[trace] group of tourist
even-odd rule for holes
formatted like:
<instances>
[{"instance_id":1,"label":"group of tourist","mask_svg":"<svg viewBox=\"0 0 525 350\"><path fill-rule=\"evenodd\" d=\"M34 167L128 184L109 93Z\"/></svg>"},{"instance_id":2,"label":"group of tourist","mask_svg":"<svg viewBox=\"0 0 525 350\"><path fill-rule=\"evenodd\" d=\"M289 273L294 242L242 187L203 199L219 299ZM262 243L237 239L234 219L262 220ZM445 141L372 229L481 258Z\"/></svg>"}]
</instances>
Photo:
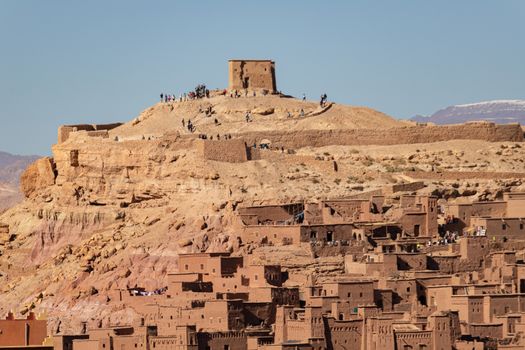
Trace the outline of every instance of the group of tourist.
<instances>
[{"instance_id":1,"label":"group of tourist","mask_svg":"<svg viewBox=\"0 0 525 350\"><path fill-rule=\"evenodd\" d=\"M179 102L196 99L206 98L210 98L210 91L207 89L205 84L199 84L194 90L184 94L180 94L178 98ZM177 98L175 94L171 94L161 93L160 96L160 102L168 103L171 102L176 102Z\"/></svg>"},{"instance_id":2,"label":"group of tourist","mask_svg":"<svg viewBox=\"0 0 525 350\"><path fill-rule=\"evenodd\" d=\"M429 240L426 245L429 247L433 245L446 245L454 243L456 243L458 238L458 234L459 233L455 232L446 231L442 237L435 241Z\"/></svg>"},{"instance_id":3,"label":"group of tourist","mask_svg":"<svg viewBox=\"0 0 525 350\"><path fill-rule=\"evenodd\" d=\"M130 289L130 293L135 296L145 296L160 295L164 294L167 290L167 287L161 287L163 288L159 288L152 291L147 291L139 289Z\"/></svg>"},{"instance_id":4,"label":"group of tourist","mask_svg":"<svg viewBox=\"0 0 525 350\"><path fill-rule=\"evenodd\" d=\"M245 88L243 93L241 93L237 90L234 90L230 91L230 97L233 98L239 98L243 96L244 94L244 97L249 97L250 95L254 97L258 96L257 95L257 93L254 89L252 92L250 92L246 89ZM268 93L263 90L261 94L263 96L267 94Z\"/></svg>"},{"instance_id":5,"label":"group of tourist","mask_svg":"<svg viewBox=\"0 0 525 350\"><path fill-rule=\"evenodd\" d=\"M190 119L189 118L186 124L184 117L182 120L182 126L187 128L191 133L195 132L196 128Z\"/></svg>"},{"instance_id":6,"label":"group of tourist","mask_svg":"<svg viewBox=\"0 0 525 350\"><path fill-rule=\"evenodd\" d=\"M214 140L213 134L208 137L208 135L206 134L199 134L198 137L199 139L208 140ZM227 140L232 139L232 138L231 134L224 134L222 137L223 140ZM221 140L221 135L219 134L216 135L216 140Z\"/></svg>"},{"instance_id":7,"label":"group of tourist","mask_svg":"<svg viewBox=\"0 0 525 350\"><path fill-rule=\"evenodd\" d=\"M160 96L160 100L161 104L162 102L166 103L170 102L174 102L176 101L176 97L175 94L169 94L161 93ZM182 101L182 94L180 98Z\"/></svg>"},{"instance_id":8,"label":"group of tourist","mask_svg":"<svg viewBox=\"0 0 525 350\"><path fill-rule=\"evenodd\" d=\"M190 96L192 93L191 99L198 98L196 99L205 98L203 97L209 98L209 90L207 89L205 84L200 84L195 88L194 92L190 92Z\"/></svg>"}]
</instances>

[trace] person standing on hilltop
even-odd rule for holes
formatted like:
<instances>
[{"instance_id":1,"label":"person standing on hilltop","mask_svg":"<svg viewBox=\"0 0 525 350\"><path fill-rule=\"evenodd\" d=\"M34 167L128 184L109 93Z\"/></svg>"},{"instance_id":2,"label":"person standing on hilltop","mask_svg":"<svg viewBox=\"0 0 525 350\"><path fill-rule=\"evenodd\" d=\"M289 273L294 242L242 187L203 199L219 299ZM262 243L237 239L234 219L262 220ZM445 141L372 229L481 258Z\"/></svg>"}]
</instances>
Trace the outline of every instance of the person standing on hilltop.
<instances>
[{"instance_id":1,"label":"person standing on hilltop","mask_svg":"<svg viewBox=\"0 0 525 350\"><path fill-rule=\"evenodd\" d=\"M305 102L306 100L306 96L304 92L302 95L302 101Z\"/></svg>"},{"instance_id":2,"label":"person standing on hilltop","mask_svg":"<svg viewBox=\"0 0 525 350\"><path fill-rule=\"evenodd\" d=\"M160 95L160 101L162 104L164 95L162 92Z\"/></svg>"},{"instance_id":3,"label":"person standing on hilltop","mask_svg":"<svg viewBox=\"0 0 525 350\"><path fill-rule=\"evenodd\" d=\"M321 95L320 105L322 108L327 101L327 97L326 93L325 93Z\"/></svg>"}]
</instances>

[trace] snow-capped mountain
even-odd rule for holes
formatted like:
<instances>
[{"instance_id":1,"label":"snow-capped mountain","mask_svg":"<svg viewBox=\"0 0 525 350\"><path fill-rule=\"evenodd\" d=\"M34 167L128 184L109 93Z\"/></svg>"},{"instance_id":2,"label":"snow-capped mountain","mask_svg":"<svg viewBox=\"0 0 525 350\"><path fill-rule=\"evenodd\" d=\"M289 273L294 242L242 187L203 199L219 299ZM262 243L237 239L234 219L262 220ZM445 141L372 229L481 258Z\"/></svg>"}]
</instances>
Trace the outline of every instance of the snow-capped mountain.
<instances>
[{"instance_id":1,"label":"snow-capped mountain","mask_svg":"<svg viewBox=\"0 0 525 350\"><path fill-rule=\"evenodd\" d=\"M525 100L495 100L476 103L457 105L448 107L440 110L429 116L416 116L410 119L419 122L431 122L437 124L448 124L463 123L468 121L481 120L491 121L499 124L514 123L519 123L525 126Z\"/></svg>"}]
</instances>

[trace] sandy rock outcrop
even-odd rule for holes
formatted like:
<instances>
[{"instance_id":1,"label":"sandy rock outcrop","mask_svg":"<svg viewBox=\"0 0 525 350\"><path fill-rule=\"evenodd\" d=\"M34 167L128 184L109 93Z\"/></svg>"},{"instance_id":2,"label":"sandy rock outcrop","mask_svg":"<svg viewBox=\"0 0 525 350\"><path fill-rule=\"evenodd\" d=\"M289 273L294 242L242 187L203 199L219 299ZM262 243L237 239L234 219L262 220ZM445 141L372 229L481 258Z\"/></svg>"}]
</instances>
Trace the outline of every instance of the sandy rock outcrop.
<instances>
[{"instance_id":1,"label":"sandy rock outcrop","mask_svg":"<svg viewBox=\"0 0 525 350\"><path fill-rule=\"evenodd\" d=\"M53 158L45 157L37 160L28 167L21 176L20 183L21 190L26 197L30 197L38 190L55 184L55 166Z\"/></svg>"}]
</instances>

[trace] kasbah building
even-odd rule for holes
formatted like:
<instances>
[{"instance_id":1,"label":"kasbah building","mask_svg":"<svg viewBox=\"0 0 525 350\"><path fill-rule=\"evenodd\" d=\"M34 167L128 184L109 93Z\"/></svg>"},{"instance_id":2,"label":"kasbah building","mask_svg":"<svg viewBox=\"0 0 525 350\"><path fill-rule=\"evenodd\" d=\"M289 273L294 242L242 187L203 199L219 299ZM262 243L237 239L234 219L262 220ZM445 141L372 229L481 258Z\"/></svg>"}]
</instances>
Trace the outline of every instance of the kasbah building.
<instances>
[{"instance_id":1,"label":"kasbah building","mask_svg":"<svg viewBox=\"0 0 525 350\"><path fill-rule=\"evenodd\" d=\"M110 350L163 349L192 350L387 350L442 350L525 349L525 267L523 254L512 248L513 239L525 236L525 193L505 193L501 201L449 203L430 195L416 194L424 183L416 181L387 187L358 197L238 208L239 242L273 247L306 246L313 256L344 256L344 273L336 277L306 276L300 269L286 270L279 265L263 265L249 253L205 252L178 255L178 271L169 272L167 287L149 291L141 287L113 290L105 296L108 304L130 306L143 316L137 324L119 324L85 323L78 334L64 334L58 329L48 331L45 318L31 313L19 318L10 313L0 323L0 348L5 349ZM267 60L230 60L229 65L229 87L226 93L240 98L253 94L276 94L275 62ZM252 150L248 142L233 140L221 149L220 141L205 140L201 146L204 157L212 161L241 162L257 159L259 150ZM80 130L92 132L94 137L105 132L105 127L66 126L59 129L59 143ZM9 226L0 226L0 235L9 236ZM71 154L71 166L75 166L78 155Z\"/></svg>"}]
</instances>

